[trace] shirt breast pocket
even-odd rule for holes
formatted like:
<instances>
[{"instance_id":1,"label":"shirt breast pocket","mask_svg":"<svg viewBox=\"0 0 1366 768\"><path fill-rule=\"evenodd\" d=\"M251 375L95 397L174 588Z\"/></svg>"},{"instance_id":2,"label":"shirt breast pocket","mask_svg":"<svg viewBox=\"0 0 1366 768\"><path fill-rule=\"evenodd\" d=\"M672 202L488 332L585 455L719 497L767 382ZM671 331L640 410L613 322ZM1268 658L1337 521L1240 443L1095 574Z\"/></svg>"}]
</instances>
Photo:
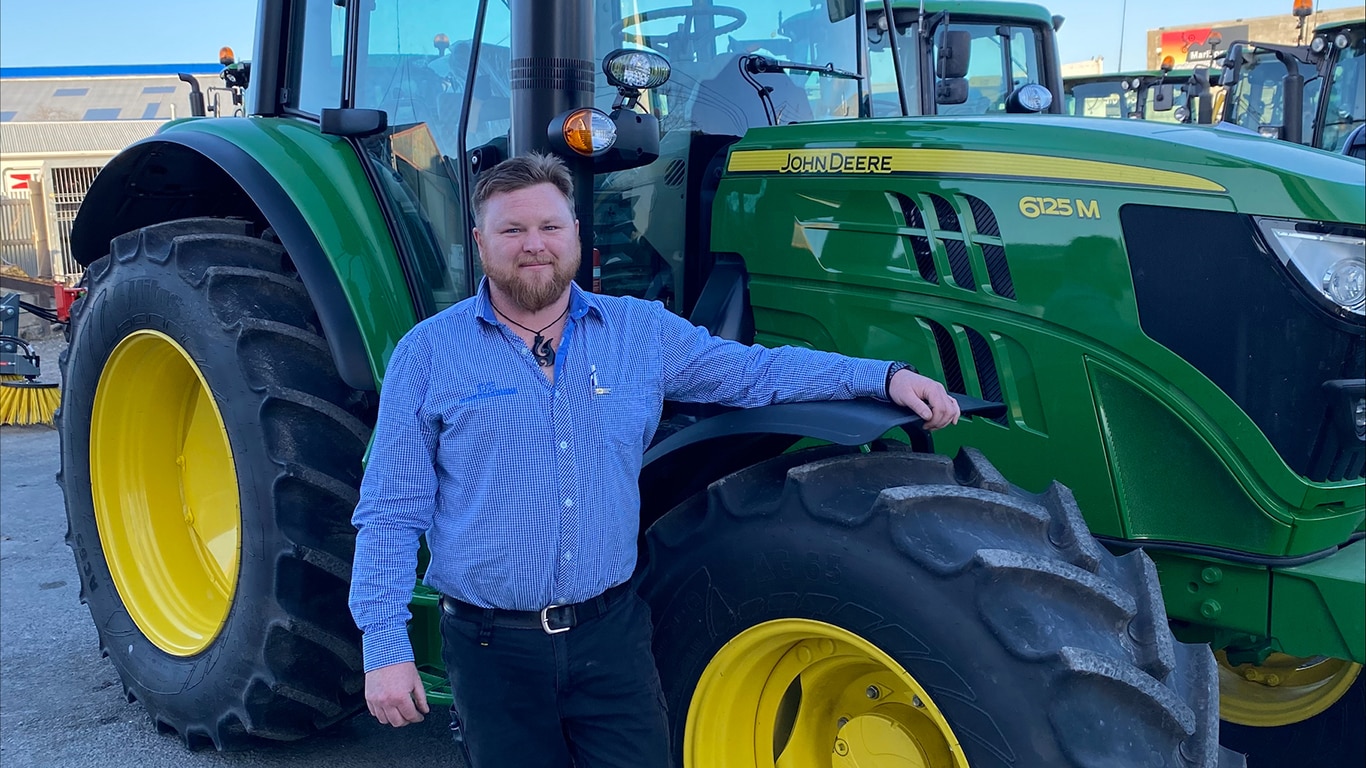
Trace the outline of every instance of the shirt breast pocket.
<instances>
[{"instance_id":1,"label":"shirt breast pocket","mask_svg":"<svg viewBox=\"0 0 1366 768\"><path fill-rule=\"evenodd\" d=\"M644 450L644 436L651 421L658 419L659 407L655 397L642 386L614 386L609 388L595 388L590 395L590 413L593 420L593 430L611 443L640 452Z\"/></svg>"}]
</instances>

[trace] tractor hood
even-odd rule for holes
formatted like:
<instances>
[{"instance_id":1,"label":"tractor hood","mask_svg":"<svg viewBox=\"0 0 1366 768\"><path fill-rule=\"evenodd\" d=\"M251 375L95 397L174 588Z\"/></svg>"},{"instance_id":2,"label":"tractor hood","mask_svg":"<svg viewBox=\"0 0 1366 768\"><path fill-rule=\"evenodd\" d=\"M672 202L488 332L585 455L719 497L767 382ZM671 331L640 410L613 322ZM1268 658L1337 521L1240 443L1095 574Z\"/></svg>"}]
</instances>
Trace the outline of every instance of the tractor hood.
<instances>
[{"instance_id":1,"label":"tractor hood","mask_svg":"<svg viewBox=\"0 0 1366 768\"><path fill-rule=\"evenodd\" d=\"M1254 215L1360 224L1366 223L1366 169L1358 159L1219 128L1062 116L1030 115L966 119L959 117L898 118L855 122L839 121L754 129L732 148L729 170L818 173L928 173L961 176L1024 178L1163 189L1220 198L1221 202L1193 203Z\"/></svg>"}]
</instances>

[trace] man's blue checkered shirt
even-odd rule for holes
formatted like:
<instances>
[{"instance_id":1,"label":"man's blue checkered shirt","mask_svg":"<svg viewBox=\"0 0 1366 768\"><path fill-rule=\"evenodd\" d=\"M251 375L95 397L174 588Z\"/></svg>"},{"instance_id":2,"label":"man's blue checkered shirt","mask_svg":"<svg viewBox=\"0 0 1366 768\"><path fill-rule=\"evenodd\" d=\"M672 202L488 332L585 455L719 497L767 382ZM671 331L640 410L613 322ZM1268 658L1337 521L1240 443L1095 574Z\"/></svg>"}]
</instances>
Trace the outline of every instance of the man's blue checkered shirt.
<instances>
[{"instance_id":1,"label":"man's blue checkered shirt","mask_svg":"<svg viewBox=\"0 0 1366 768\"><path fill-rule=\"evenodd\" d=\"M781 402L883 397L888 363L792 347L770 349L717 339L654 302L589 294L573 286L567 324L556 358L553 387L544 377L523 341L495 317L484 284L476 295L418 324L397 345L386 372L369 460L353 521L358 530L350 602L353 615L363 634L364 668L368 670L414 659L406 629L420 533L426 533L432 557L424 580L431 588L477 606L524 610L586 600L630 578L636 563L639 500L637 484L644 450L654 436L664 399L752 407Z\"/></svg>"}]
</instances>

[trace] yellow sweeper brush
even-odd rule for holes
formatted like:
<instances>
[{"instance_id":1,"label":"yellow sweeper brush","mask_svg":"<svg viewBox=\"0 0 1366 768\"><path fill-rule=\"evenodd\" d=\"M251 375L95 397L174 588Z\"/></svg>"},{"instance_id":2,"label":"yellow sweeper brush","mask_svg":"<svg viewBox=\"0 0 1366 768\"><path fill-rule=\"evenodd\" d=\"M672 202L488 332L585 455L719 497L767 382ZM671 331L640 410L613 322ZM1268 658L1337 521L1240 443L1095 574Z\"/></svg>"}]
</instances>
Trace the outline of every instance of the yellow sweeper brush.
<instances>
[{"instance_id":1,"label":"yellow sweeper brush","mask_svg":"<svg viewBox=\"0 0 1366 768\"><path fill-rule=\"evenodd\" d=\"M52 425L56 411L60 404L60 392L56 383L43 383L26 381L0 381L0 425L36 425L41 424Z\"/></svg>"}]
</instances>

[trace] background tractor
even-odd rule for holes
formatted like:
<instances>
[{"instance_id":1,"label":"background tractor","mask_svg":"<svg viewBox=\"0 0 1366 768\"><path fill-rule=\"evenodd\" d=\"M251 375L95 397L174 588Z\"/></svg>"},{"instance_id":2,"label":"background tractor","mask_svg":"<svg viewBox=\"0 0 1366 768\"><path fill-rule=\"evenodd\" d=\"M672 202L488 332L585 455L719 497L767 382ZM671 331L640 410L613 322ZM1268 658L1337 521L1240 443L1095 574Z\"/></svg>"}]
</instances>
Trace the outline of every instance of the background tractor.
<instances>
[{"instance_id":1,"label":"background tractor","mask_svg":"<svg viewBox=\"0 0 1366 768\"><path fill-rule=\"evenodd\" d=\"M1228 94L1223 107L1222 120L1272 137L1366 159L1366 20L1354 20L1321 25L1315 29L1307 45L1294 46L1242 41L1230 45L1220 80Z\"/></svg>"},{"instance_id":2,"label":"background tractor","mask_svg":"<svg viewBox=\"0 0 1366 768\"><path fill-rule=\"evenodd\" d=\"M1154 120L1159 122L1209 125L1215 120L1218 85L1211 86L1208 68L1172 70L1172 57L1167 57L1161 69L1154 70L1071 76L1064 79L1065 113L1080 116Z\"/></svg>"},{"instance_id":3,"label":"background tractor","mask_svg":"<svg viewBox=\"0 0 1366 768\"><path fill-rule=\"evenodd\" d=\"M1219 747L1219 695L1255 765L1303 764L1309 743L1326 764L1355 765L1362 751L1366 502L1363 498L1363 288L1366 194L1359 162L1285 143L1197 128L1062 116L1053 18L1028 4L780 0L733 5L531 0L262 0L244 119L180 120L112 160L91 187L71 235L88 291L73 307L60 426L70 542L103 650L157 725L198 747L304 737L353 714L363 702L359 637L345 606L355 534L349 522L388 355L412 324L471 295L480 276L470 237L469 192L479 173L510 153L553 147L574 169L584 252L580 283L657 301L726 337L910 361L966 397L1003 403L930 440L901 411L873 402L802 404L718 413L670 403L641 477L641 593L650 603L677 758L689 768L887 764L877 756L933 766L1058 765L1234 766L1242 759ZM433 704L449 703L436 633L439 611L418 570L409 629Z\"/></svg>"}]
</instances>

